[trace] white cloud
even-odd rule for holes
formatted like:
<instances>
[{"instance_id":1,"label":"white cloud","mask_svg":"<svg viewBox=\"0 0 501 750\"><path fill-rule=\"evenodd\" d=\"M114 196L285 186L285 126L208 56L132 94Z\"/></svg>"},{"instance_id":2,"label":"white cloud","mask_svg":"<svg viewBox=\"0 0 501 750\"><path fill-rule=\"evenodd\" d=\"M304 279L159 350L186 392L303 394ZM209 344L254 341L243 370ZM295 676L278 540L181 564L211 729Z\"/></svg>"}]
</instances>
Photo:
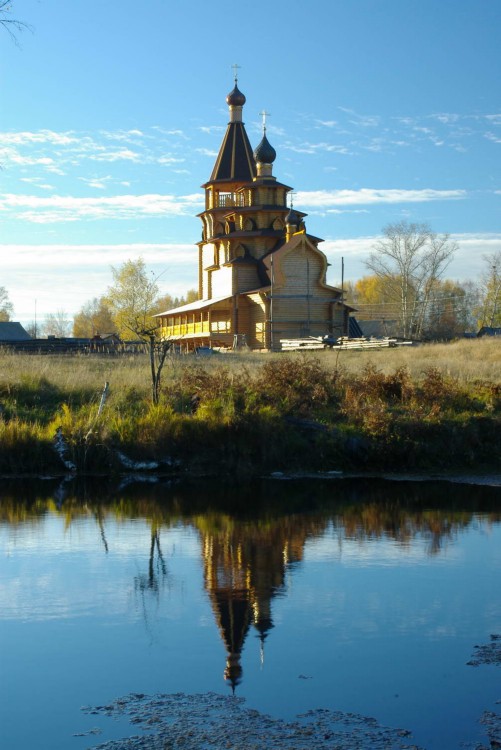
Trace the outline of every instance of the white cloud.
<instances>
[{"instance_id":1,"label":"white cloud","mask_svg":"<svg viewBox=\"0 0 501 750\"><path fill-rule=\"evenodd\" d=\"M0 211L11 212L24 221L42 224L83 220L144 218L158 216L177 216L193 213L195 207L203 204L203 196L198 194L181 196L152 194L93 197L78 197L54 195L49 197L10 194L0 195Z\"/></svg>"},{"instance_id":2,"label":"white cloud","mask_svg":"<svg viewBox=\"0 0 501 750\"><path fill-rule=\"evenodd\" d=\"M185 162L185 158L179 158L168 155L166 155L157 159L157 163L162 165L166 165Z\"/></svg>"},{"instance_id":3,"label":"white cloud","mask_svg":"<svg viewBox=\"0 0 501 750\"><path fill-rule=\"evenodd\" d=\"M38 188L46 190L54 190L54 186L44 182L41 178L35 177L20 177L20 181L28 183L33 185Z\"/></svg>"},{"instance_id":4,"label":"white cloud","mask_svg":"<svg viewBox=\"0 0 501 750\"><path fill-rule=\"evenodd\" d=\"M196 148L195 151L203 155L214 158L218 156L218 152L210 149L204 148Z\"/></svg>"},{"instance_id":5,"label":"white cloud","mask_svg":"<svg viewBox=\"0 0 501 750\"><path fill-rule=\"evenodd\" d=\"M114 151L106 151L89 156L89 158L96 161L113 162L124 160L138 163L142 161L143 157L139 153L126 148L125 148Z\"/></svg>"},{"instance_id":6,"label":"white cloud","mask_svg":"<svg viewBox=\"0 0 501 750\"><path fill-rule=\"evenodd\" d=\"M447 278L454 279L461 281L475 280L479 278L484 266L484 255L488 255L501 250L501 233L464 234L451 234L451 238L458 243L458 249L446 273ZM327 256L331 266L329 270L330 283L339 283L341 275L341 257L345 262L345 278L353 281L371 273L364 264L376 243L382 237L375 235L356 238L338 239L329 239L323 242L320 247Z\"/></svg>"},{"instance_id":7,"label":"white cloud","mask_svg":"<svg viewBox=\"0 0 501 750\"><path fill-rule=\"evenodd\" d=\"M456 123L461 117L460 115L453 113L439 113L435 114L429 115L430 119L435 119L443 124L447 124Z\"/></svg>"},{"instance_id":8,"label":"white cloud","mask_svg":"<svg viewBox=\"0 0 501 750\"><path fill-rule=\"evenodd\" d=\"M2 283L8 290L15 309L15 319L27 322L33 319L35 299L40 320L48 313L63 309L71 315L78 311L84 303L93 297L104 293L111 280L110 267L119 265L129 259L143 258L148 268L157 277L161 290L180 295L197 284L197 266L198 250L194 244L172 243L124 243L120 244L43 244L37 245L15 244L0 244L0 256L2 260ZM340 284L341 257L345 259L345 279L355 280L368 274L365 262L379 236L369 235L360 237L328 239L320 245L331 265L328 277L329 283ZM451 237L458 242L459 248L447 272L447 277L460 280L477 279L482 271L484 263L483 256L501 249L501 234L456 234Z\"/></svg>"},{"instance_id":9,"label":"white cloud","mask_svg":"<svg viewBox=\"0 0 501 750\"><path fill-rule=\"evenodd\" d=\"M117 131L101 131L102 135L111 140L122 141L136 141L138 137L144 137L144 133L137 129L133 129L125 131L121 130Z\"/></svg>"},{"instance_id":10,"label":"white cloud","mask_svg":"<svg viewBox=\"0 0 501 750\"><path fill-rule=\"evenodd\" d=\"M17 149L10 147L0 148L0 161L8 166L10 165L27 166L51 166L55 163L51 157L30 155L26 156L21 154Z\"/></svg>"},{"instance_id":11,"label":"white cloud","mask_svg":"<svg viewBox=\"0 0 501 750\"><path fill-rule=\"evenodd\" d=\"M16 145L48 143L59 146L72 144L79 141L72 133L58 133L47 130L41 130L34 132L23 131L21 132L0 132L0 144L12 145Z\"/></svg>"},{"instance_id":12,"label":"white cloud","mask_svg":"<svg viewBox=\"0 0 501 750\"><path fill-rule=\"evenodd\" d=\"M63 308L71 317L91 298L103 294L111 283L111 266L118 266L127 260L142 257L148 268L156 277L161 291L179 295L197 284L197 268L198 248L193 244L169 243L161 244L126 243L113 245L97 244L46 244L40 245L0 244L0 256L2 260L2 283L8 290L15 309L15 319L26 323L34 318L35 300L39 320L49 313Z\"/></svg>"},{"instance_id":13,"label":"white cloud","mask_svg":"<svg viewBox=\"0 0 501 750\"><path fill-rule=\"evenodd\" d=\"M485 119L486 119L491 123L495 125L501 125L501 113L497 114L493 114L485 115Z\"/></svg>"},{"instance_id":14,"label":"white cloud","mask_svg":"<svg viewBox=\"0 0 501 750\"><path fill-rule=\"evenodd\" d=\"M210 126L200 126L198 129L202 132L206 134L212 135L213 134L220 134L224 132L225 130L224 126L218 125L214 125Z\"/></svg>"},{"instance_id":15,"label":"white cloud","mask_svg":"<svg viewBox=\"0 0 501 750\"><path fill-rule=\"evenodd\" d=\"M355 111L351 109L340 106L339 105L338 109L351 116L350 123L355 125L359 125L363 127L375 127L379 125L381 121L381 117L376 115L360 115Z\"/></svg>"},{"instance_id":16,"label":"white cloud","mask_svg":"<svg viewBox=\"0 0 501 750\"><path fill-rule=\"evenodd\" d=\"M324 121L322 120L317 120L316 122L321 126L325 127L330 128L337 126L338 122L335 120Z\"/></svg>"},{"instance_id":17,"label":"white cloud","mask_svg":"<svg viewBox=\"0 0 501 750\"><path fill-rule=\"evenodd\" d=\"M101 178L95 177L91 178L79 177L78 179L83 182L87 185L92 188L101 189L106 189L108 183L114 179L109 175Z\"/></svg>"},{"instance_id":18,"label":"white cloud","mask_svg":"<svg viewBox=\"0 0 501 750\"><path fill-rule=\"evenodd\" d=\"M185 140L191 140L182 130L178 129L172 129L166 130L160 126L156 126L152 126L152 130L154 130L159 133L163 135L171 136L175 136L183 138Z\"/></svg>"},{"instance_id":19,"label":"white cloud","mask_svg":"<svg viewBox=\"0 0 501 750\"><path fill-rule=\"evenodd\" d=\"M352 155L352 152L346 146L331 144L324 142L316 143L306 142L296 146L289 143L284 144L283 148L290 150L297 153L302 153L313 154L319 152L332 152L344 155Z\"/></svg>"},{"instance_id":20,"label":"white cloud","mask_svg":"<svg viewBox=\"0 0 501 750\"><path fill-rule=\"evenodd\" d=\"M373 189L363 188L358 190L306 191L298 191L296 200L297 204L307 207L328 208L332 206L345 205L386 204L424 202L440 200L454 200L466 198L466 190L445 190L425 189L417 190L395 189Z\"/></svg>"},{"instance_id":21,"label":"white cloud","mask_svg":"<svg viewBox=\"0 0 501 750\"><path fill-rule=\"evenodd\" d=\"M68 267L73 275L75 268L93 268L118 264L129 258L142 257L146 264L158 264L167 262L171 264L183 264L187 262L196 262L198 250L194 244L172 243L134 243L108 244L61 244L32 245L24 244L0 244L0 250L2 254L2 264L5 269L33 268L34 266L55 268Z\"/></svg>"},{"instance_id":22,"label":"white cloud","mask_svg":"<svg viewBox=\"0 0 501 750\"><path fill-rule=\"evenodd\" d=\"M489 140L495 143L501 143L501 136L498 136L491 132L487 132L484 137Z\"/></svg>"}]
</instances>

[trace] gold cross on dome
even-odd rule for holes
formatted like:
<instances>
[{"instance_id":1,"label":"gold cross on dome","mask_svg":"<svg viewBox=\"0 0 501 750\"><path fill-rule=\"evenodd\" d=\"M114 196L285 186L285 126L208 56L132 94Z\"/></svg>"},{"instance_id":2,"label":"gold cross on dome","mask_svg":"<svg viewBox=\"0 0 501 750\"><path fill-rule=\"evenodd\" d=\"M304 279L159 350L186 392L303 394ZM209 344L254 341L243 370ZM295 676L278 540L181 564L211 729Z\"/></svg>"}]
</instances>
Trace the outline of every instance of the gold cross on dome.
<instances>
[{"instance_id":1,"label":"gold cross on dome","mask_svg":"<svg viewBox=\"0 0 501 750\"><path fill-rule=\"evenodd\" d=\"M242 67L236 63L231 66L234 71L234 77L235 83L237 83L238 75L238 70Z\"/></svg>"}]
</instances>

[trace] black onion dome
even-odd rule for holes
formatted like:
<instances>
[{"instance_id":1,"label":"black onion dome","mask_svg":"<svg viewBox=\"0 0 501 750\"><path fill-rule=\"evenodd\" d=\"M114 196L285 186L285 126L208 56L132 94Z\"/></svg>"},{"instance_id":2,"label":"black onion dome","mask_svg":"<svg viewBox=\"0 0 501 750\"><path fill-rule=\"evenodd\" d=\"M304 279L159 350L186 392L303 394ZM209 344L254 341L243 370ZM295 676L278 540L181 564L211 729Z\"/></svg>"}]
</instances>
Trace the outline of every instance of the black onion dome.
<instances>
[{"instance_id":1,"label":"black onion dome","mask_svg":"<svg viewBox=\"0 0 501 750\"><path fill-rule=\"evenodd\" d=\"M297 226L299 225L301 220L299 214L291 207L285 219L285 223L289 225L293 225Z\"/></svg>"},{"instance_id":2,"label":"black onion dome","mask_svg":"<svg viewBox=\"0 0 501 750\"><path fill-rule=\"evenodd\" d=\"M273 163L276 157L276 152L269 142L265 134L263 134L263 138L259 144L253 152L254 158L257 163L269 164Z\"/></svg>"},{"instance_id":3,"label":"black onion dome","mask_svg":"<svg viewBox=\"0 0 501 750\"><path fill-rule=\"evenodd\" d=\"M228 105L233 106L242 106L246 103L246 98L244 94L240 91L235 83L234 89L227 95L226 100Z\"/></svg>"}]
</instances>

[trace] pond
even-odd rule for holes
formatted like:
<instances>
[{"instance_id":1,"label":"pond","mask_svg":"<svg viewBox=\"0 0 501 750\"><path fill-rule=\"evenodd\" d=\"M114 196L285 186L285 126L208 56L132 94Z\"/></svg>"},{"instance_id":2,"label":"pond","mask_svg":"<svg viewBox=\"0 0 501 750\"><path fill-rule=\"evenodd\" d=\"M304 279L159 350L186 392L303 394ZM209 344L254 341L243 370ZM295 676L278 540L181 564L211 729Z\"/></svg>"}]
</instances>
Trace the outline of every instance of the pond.
<instances>
[{"instance_id":1,"label":"pond","mask_svg":"<svg viewBox=\"0 0 501 750\"><path fill-rule=\"evenodd\" d=\"M352 478L328 480L264 480L238 485L205 480L183 482L125 480L120 486L47 481L3 483L0 492L0 744L6 750L86 750L90 748L246 748L421 748L428 750L495 747L499 738L501 619L501 487L435 481L390 481Z\"/></svg>"}]
</instances>

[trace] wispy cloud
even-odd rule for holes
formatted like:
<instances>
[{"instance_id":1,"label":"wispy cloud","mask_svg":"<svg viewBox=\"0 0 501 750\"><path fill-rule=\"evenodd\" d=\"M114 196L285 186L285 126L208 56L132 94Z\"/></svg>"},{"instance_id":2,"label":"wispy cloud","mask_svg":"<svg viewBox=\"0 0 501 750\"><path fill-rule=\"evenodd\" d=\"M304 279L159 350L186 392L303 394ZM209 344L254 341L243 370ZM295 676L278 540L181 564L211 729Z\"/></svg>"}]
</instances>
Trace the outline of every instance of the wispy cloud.
<instances>
[{"instance_id":1,"label":"wispy cloud","mask_svg":"<svg viewBox=\"0 0 501 750\"><path fill-rule=\"evenodd\" d=\"M298 192L296 198L297 205L327 209L332 206L388 204L424 202L442 200L456 200L466 198L467 194L466 190L447 190L425 189L418 190L396 189L375 189L363 188L359 190L303 191Z\"/></svg>"},{"instance_id":2,"label":"wispy cloud","mask_svg":"<svg viewBox=\"0 0 501 750\"><path fill-rule=\"evenodd\" d=\"M458 249L447 272L448 278L463 280L473 280L480 277L484 263L483 256L501 250L501 233L465 233L450 235L458 243ZM345 259L345 271L347 279L355 280L371 273L364 264L376 243L381 237L376 235L353 238L328 239L320 245L331 265L330 273L333 277L332 282L338 283L340 278L341 258Z\"/></svg>"},{"instance_id":3,"label":"wispy cloud","mask_svg":"<svg viewBox=\"0 0 501 750\"><path fill-rule=\"evenodd\" d=\"M188 261L196 261L198 249L193 244L169 243L71 244L58 243L34 245L24 244L0 244L0 250L5 261L3 264L5 268L24 268L39 264L43 264L52 267L58 267L64 265L73 267L72 274L75 266L86 268L107 267L121 263L124 259L141 257L147 264L156 265L164 263L173 264L182 264Z\"/></svg>"},{"instance_id":4,"label":"wispy cloud","mask_svg":"<svg viewBox=\"0 0 501 750\"><path fill-rule=\"evenodd\" d=\"M106 219L135 219L192 214L196 207L202 204L202 196L198 194L181 196L153 194L137 195L124 195L104 197L72 197L56 195L47 197L8 194L0 196L0 212L10 213L25 221L40 224Z\"/></svg>"},{"instance_id":5,"label":"wispy cloud","mask_svg":"<svg viewBox=\"0 0 501 750\"><path fill-rule=\"evenodd\" d=\"M326 121L322 120L316 120L317 124L323 127L332 128L338 125L338 122L335 120L330 120Z\"/></svg>"},{"instance_id":6,"label":"wispy cloud","mask_svg":"<svg viewBox=\"0 0 501 750\"><path fill-rule=\"evenodd\" d=\"M181 163L185 162L185 158L177 157L175 157L171 155L165 155L157 159L157 163L163 165L167 165Z\"/></svg>"},{"instance_id":7,"label":"wispy cloud","mask_svg":"<svg viewBox=\"0 0 501 750\"><path fill-rule=\"evenodd\" d=\"M38 188L45 190L54 190L54 186L44 182L42 178L36 177L20 177L20 181L33 185Z\"/></svg>"},{"instance_id":8,"label":"wispy cloud","mask_svg":"<svg viewBox=\"0 0 501 750\"><path fill-rule=\"evenodd\" d=\"M195 148L196 152L199 153L204 156L216 158L218 154L218 152L210 149L204 148Z\"/></svg>"},{"instance_id":9,"label":"wispy cloud","mask_svg":"<svg viewBox=\"0 0 501 750\"><path fill-rule=\"evenodd\" d=\"M35 307L40 320L49 313L63 308L71 317L90 299L104 293L112 281L111 266L118 266L128 259L143 258L148 268L158 279L160 289L175 294L184 294L187 289L196 285L197 249L193 244L172 243L74 244L0 244L0 254L2 258L2 282L9 291L9 296L15 307L15 319L26 323L34 318Z\"/></svg>"},{"instance_id":10,"label":"wispy cloud","mask_svg":"<svg viewBox=\"0 0 501 750\"><path fill-rule=\"evenodd\" d=\"M0 132L0 145L18 145L48 143L60 146L66 146L78 142L78 139L72 132L60 133L48 130L41 130L32 132L27 131L11 132Z\"/></svg>"},{"instance_id":11,"label":"wispy cloud","mask_svg":"<svg viewBox=\"0 0 501 750\"><path fill-rule=\"evenodd\" d=\"M306 142L297 145L290 142L283 144L282 148L298 153L313 154L320 152L324 152L335 153L345 155L350 155L354 152L351 151L345 146L337 144L332 144L325 142L314 143Z\"/></svg>"},{"instance_id":12,"label":"wispy cloud","mask_svg":"<svg viewBox=\"0 0 501 750\"><path fill-rule=\"evenodd\" d=\"M77 178L89 187L97 189L106 189L111 181L113 181L113 177L110 175L102 177L95 177L89 178L81 177Z\"/></svg>"},{"instance_id":13,"label":"wispy cloud","mask_svg":"<svg viewBox=\"0 0 501 750\"><path fill-rule=\"evenodd\" d=\"M203 133L211 135L216 134L220 134L225 132L225 130L224 126L218 125L213 125L211 126L199 126L199 131Z\"/></svg>"},{"instance_id":14,"label":"wispy cloud","mask_svg":"<svg viewBox=\"0 0 501 750\"><path fill-rule=\"evenodd\" d=\"M378 115L363 115L358 113L352 109L340 106L337 108L342 111L349 116L349 120L351 124L365 128L370 127L376 127L380 125L381 121L381 117Z\"/></svg>"},{"instance_id":15,"label":"wispy cloud","mask_svg":"<svg viewBox=\"0 0 501 750\"><path fill-rule=\"evenodd\" d=\"M139 153L126 148L125 148L114 151L107 151L95 154L89 156L89 158L96 161L109 162L121 161L124 160L138 163L142 161L142 157Z\"/></svg>"},{"instance_id":16,"label":"wispy cloud","mask_svg":"<svg viewBox=\"0 0 501 750\"><path fill-rule=\"evenodd\" d=\"M487 132L486 134L485 132L485 138L495 143L501 143L501 134L497 135L495 133L491 132Z\"/></svg>"}]
</instances>

